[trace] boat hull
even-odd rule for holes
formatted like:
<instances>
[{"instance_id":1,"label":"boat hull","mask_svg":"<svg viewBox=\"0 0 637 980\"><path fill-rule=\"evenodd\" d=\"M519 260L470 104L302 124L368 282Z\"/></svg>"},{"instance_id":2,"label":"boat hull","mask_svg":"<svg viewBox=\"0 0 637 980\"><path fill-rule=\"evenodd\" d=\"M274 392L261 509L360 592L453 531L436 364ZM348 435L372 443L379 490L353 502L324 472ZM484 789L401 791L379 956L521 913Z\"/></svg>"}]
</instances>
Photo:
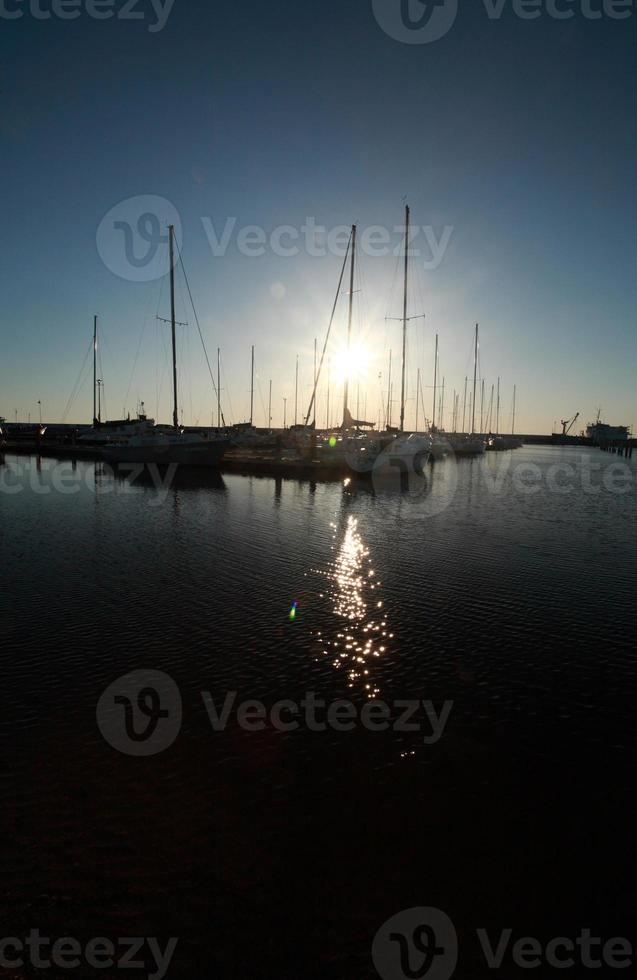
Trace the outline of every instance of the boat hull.
<instances>
[{"instance_id":1,"label":"boat hull","mask_svg":"<svg viewBox=\"0 0 637 980\"><path fill-rule=\"evenodd\" d=\"M104 450L103 455L104 460L115 465L122 464L141 464L172 465L211 467L218 467L222 460L225 453L231 446L230 440L213 442L205 441L196 443L170 444L163 446L150 445L146 446L112 446Z\"/></svg>"}]
</instances>

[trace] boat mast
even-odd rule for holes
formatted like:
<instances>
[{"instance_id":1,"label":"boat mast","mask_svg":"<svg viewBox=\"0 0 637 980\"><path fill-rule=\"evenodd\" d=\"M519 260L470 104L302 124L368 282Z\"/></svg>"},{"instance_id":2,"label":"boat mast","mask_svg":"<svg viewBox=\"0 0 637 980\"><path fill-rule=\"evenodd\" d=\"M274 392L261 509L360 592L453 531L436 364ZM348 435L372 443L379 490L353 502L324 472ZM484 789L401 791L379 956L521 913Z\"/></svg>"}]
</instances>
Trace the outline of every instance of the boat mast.
<instances>
[{"instance_id":1,"label":"boat mast","mask_svg":"<svg viewBox=\"0 0 637 980\"><path fill-rule=\"evenodd\" d=\"M254 345L252 345L251 352L251 377L250 400L250 425L253 426L253 417L254 395L254 356L255 350Z\"/></svg>"},{"instance_id":2,"label":"boat mast","mask_svg":"<svg viewBox=\"0 0 637 980\"><path fill-rule=\"evenodd\" d=\"M407 336L408 291L408 269L409 247L410 213L409 205L405 208L405 227L406 231L405 240L404 275L403 329L402 362L401 395L400 432L404 431L406 383L406 358Z\"/></svg>"},{"instance_id":3,"label":"boat mast","mask_svg":"<svg viewBox=\"0 0 637 980\"><path fill-rule=\"evenodd\" d=\"M435 343L434 387L433 392L433 406L432 429L435 433L436 415L437 384L438 355L439 345L439 339L438 334L436 334Z\"/></svg>"},{"instance_id":4,"label":"boat mast","mask_svg":"<svg viewBox=\"0 0 637 980\"><path fill-rule=\"evenodd\" d=\"M172 356L173 362L173 428L179 429L178 414L178 393L177 370L176 339L175 289L174 262L174 225L169 225L169 250L170 272L171 319Z\"/></svg>"},{"instance_id":5,"label":"boat mast","mask_svg":"<svg viewBox=\"0 0 637 980\"><path fill-rule=\"evenodd\" d=\"M416 403L416 412L415 431L418 432L419 410L419 404L420 382L420 367L417 370L417 380Z\"/></svg>"},{"instance_id":6,"label":"boat mast","mask_svg":"<svg viewBox=\"0 0 637 980\"><path fill-rule=\"evenodd\" d=\"M298 386L299 364L299 356L297 353L296 358L295 381L295 400L294 423L296 427L298 418Z\"/></svg>"},{"instance_id":7,"label":"boat mast","mask_svg":"<svg viewBox=\"0 0 637 980\"><path fill-rule=\"evenodd\" d=\"M269 385L269 391L268 414L268 428L271 429L272 425L272 415L271 411L272 397L272 381L270 378Z\"/></svg>"},{"instance_id":8,"label":"boat mast","mask_svg":"<svg viewBox=\"0 0 637 980\"><path fill-rule=\"evenodd\" d=\"M311 413L316 421L316 408L317 390L320 380L333 323L339 299L341 295L341 288L347 265L352 240L352 236L350 235L342 266L333 307L317 371L315 373L315 381L312 393L312 396L305 420L305 425L309 424Z\"/></svg>"},{"instance_id":9,"label":"boat mast","mask_svg":"<svg viewBox=\"0 0 637 980\"><path fill-rule=\"evenodd\" d=\"M317 337L314 340L314 389L313 420L314 427L316 427L316 400L315 395L317 383Z\"/></svg>"},{"instance_id":10,"label":"boat mast","mask_svg":"<svg viewBox=\"0 0 637 980\"><path fill-rule=\"evenodd\" d=\"M221 425L221 416L220 393L221 389L220 378L220 348L218 348L217 353L217 428L220 429Z\"/></svg>"},{"instance_id":11,"label":"boat mast","mask_svg":"<svg viewBox=\"0 0 637 980\"><path fill-rule=\"evenodd\" d=\"M496 423L496 435L499 435L499 430L500 408L500 379L498 376L497 385L497 400Z\"/></svg>"},{"instance_id":12,"label":"boat mast","mask_svg":"<svg viewBox=\"0 0 637 980\"><path fill-rule=\"evenodd\" d=\"M389 357L389 366L388 389L387 409L386 418L386 424L388 430L391 424L391 394L392 358L392 351L390 348Z\"/></svg>"},{"instance_id":13,"label":"boat mast","mask_svg":"<svg viewBox=\"0 0 637 980\"><path fill-rule=\"evenodd\" d=\"M479 336L479 325L476 324L475 338L474 361L473 395L472 402L472 425L471 434L475 435L475 423L476 401L477 373L478 354Z\"/></svg>"},{"instance_id":14,"label":"boat mast","mask_svg":"<svg viewBox=\"0 0 637 980\"><path fill-rule=\"evenodd\" d=\"M464 388L463 409L462 433L465 433L466 414L467 402L467 393L468 379L465 375Z\"/></svg>"},{"instance_id":15,"label":"boat mast","mask_svg":"<svg viewBox=\"0 0 637 980\"><path fill-rule=\"evenodd\" d=\"M94 317L93 354L93 427L95 428L97 424L97 411L96 407L97 387L97 326L98 318L96 314Z\"/></svg>"},{"instance_id":16,"label":"boat mast","mask_svg":"<svg viewBox=\"0 0 637 980\"><path fill-rule=\"evenodd\" d=\"M350 365L349 360L351 341L351 337L353 314L354 281L355 273L356 242L357 230L357 225L352 225L352 246L350 276L350 287L349 302L348 325L346 367L346 371L344 393L343 423L343 428L345 428L348 411L349 373Z\"/></svg>"},{"instance_id":17,"label":"boat mast","mask_svg":"<svg viewBox=\"0 0 637 980\"><path fill-rule=\"evenodd\" d=\"M515 435L515 427L516 405L516 400L517 390L514 384L513 399L513 404L512 427L512 435Z\"/></svg>"}]
</instances>

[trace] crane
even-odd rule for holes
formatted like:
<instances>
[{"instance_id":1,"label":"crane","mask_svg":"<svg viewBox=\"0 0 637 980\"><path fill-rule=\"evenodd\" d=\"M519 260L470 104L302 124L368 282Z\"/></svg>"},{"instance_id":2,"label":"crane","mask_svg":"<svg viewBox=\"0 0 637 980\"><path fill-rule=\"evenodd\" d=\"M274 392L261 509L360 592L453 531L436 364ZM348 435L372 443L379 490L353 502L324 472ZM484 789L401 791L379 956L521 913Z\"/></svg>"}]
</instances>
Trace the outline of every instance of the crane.
<instances>
[{"instance_id":1,"label":"crane","mask_svg":"<svg viewBox=\"0 0 637 980\"><path fill-rule=\"evenodd\" d=\"M569 434L572 428L580 416L578 411L573 418L569 420L561 420L561 424L563 428L562 436L565 437Z\"/></svg>"}]
</instances>

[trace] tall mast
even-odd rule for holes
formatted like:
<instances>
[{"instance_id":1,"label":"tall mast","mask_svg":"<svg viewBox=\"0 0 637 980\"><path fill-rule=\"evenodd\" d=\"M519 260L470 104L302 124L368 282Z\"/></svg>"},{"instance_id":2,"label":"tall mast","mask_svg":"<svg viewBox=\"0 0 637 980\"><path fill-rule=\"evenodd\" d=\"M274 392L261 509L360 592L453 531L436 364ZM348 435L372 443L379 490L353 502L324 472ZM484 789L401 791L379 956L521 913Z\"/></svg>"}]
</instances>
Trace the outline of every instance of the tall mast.
<instances>
[{"instance_id":1,"label":"tall mast","mask_svg":"<svg viewBox=\"0 0 637 980\"><path fill-rule=\"evenodd\" d=\"M349 378L349 360L353 314L353 304L354 288L356 245L357 228L355 224L352 227L352 247L350 277L349 309L348 318L347 350L346 365L346 371L344 393L343 424L343 429L345 426L348 410Z\"/></svg>"},{"instance_id":2,"label":"tall mast","mask_svg":"<svg viewBox=\"0 0 637 980\"><path fill-rule=\"evenodd\" d=\"M439 421L440 426L444 431L444 411L445 389L446 379L443 377L441 396L440 412Z\"/></svg>"},{"instance_id":3,"label":"tall mast","mask_svg":"<svg viewBox=\"0 0 637 980\"><path fill-rule=\"evenodd\" d=\"M387 409L386 418L386 424L388 430L391 423L391 394L392 358L392 351L390 348L389 357L389 366L388 389Z\"/></svg>"},{"instance_id":4,"label":"tall mast","mask_svg":"<svg viewBox=\"0 0 637 980\"><path fill-rule=\"evenodd\" d=\"M512 435L516 434L515 433L516 399L517 390L514 384L513 400L513 404L512 427Z\"/></svg>"},{"instance_id":5,"label":"tall mast","mask_svg":"<svg viewBox=\"0 0 637 980\"><path fill-rule=\"evenodd\" d=\"M217 353L217 428L220 429L221 425L221 414L220 393L221 389L220 376L220 348L218 348Z\"/></svg>"},{"instance_id":6,"label":"tall mast","mask_svg":"<svg viewBox=\"0 0 637 980\"><path fill-rule=\"evenodd\" d=\"M299 356L297 353L296 358L295 383L295 403L294 420L294 424L297 425L298 405L298 385L299 363Z\"/></svg>"},{"instance_id":7,"label":"tall mast","mask_svg":"<svg viewBox=\"0 0 637 980\"><path fill-rule=\"evenodd\" d=\"M314 344L314 379L313 412L313 421L315 427L316 425L316 396L317 374L317 340L315 337Z\"/></svg>"},{"instance_id":8,"label":"tall mast","mask_svg":"<svg viewBox=\"0 0 637 980\"><path fill-rule=\"evenodd\" d=\"M435 431L436 417L437 382L438 357L439 341L438 333L436 336L435 340L434 377L433 404L432 430Z\"/></svg>"},{"instance_id":9,"label":"tall mast","mask_svg":"<svg viewBox=\"0 0 637 980\"><path fill-rule=\"evenodd\" d=\"M500 434L499 433L499 429L500 407L500 379L498 376L497 385L497 401L496 424L496 435Z\"/></svg>"},{"instance_id":10,"label":"tall mast","mask_svg":"<svg viewBox=\"0 0 637 980\"><path fill-rule=\"evenodd\" d=\"M400 431L404 431L406 384L406 358L407 336L408 291L408 269L409 247L410 213L410 209L406 205L405 214L405 227L406 231L405 240L404 275L403 330L402 361L401 394Z\"/></svg>"},{"instance_id":11,"label":"tall mast","mask_svg":"<svg viewBox=\"0 0 637 980\"><path fill-rule=\"evenodd\" d=\"M169 229L170 293L171 297L171 327L172 347L173 369L173 426L176 430L179 426L178 417L178 398L177 375L176 334L175 295L174 256L174 226L170 224Z\"/></svg>"},{"instance_id":12,"label":"tall mast","mask_svg":"<svg viewBox=\"0 0 637 980\"><path fill-rule=\"evenodd\" d=\"M96 314L94 317L93 354L93 426L95 427L97 423L97 411L96 406L97 390L97 326L98 318Z\"/></svg>"},{"instance_id":13,"label":"tall mast","mask_svg":"<svg viewBox=\"0 0 637 980\"><path fill-rule=\"evenodd\" d=\"M465 377L464 387L463 408L462 433L465 433L466 412L467 404L467 391L468 379L466 375Z\"/></svg>"},{"instance_id":14,"label":"tall mast","mask_svg":"<svg viewBox=\"0 0 637 980\"><path fill-rule=\"evenodd\" d=\"M480 432L483 433L484 431L484 408L485 386L485 382L483 377L481 384L481 391L480 414Z\"/></svg>"},{"instance_id":15,"label":"tall mast","mask_svg":"<svg viewBox=\"0 0 637 980\"><path fill-rule=\"evenodd\" d=\"M474 361L473 395L472 402L472 422L471 435L475 434L475 423L476 401L477 373L478 354L479 336L479 325L476 324L475 338Z\"/></svg>"},{"instance_id":16,"label":"tall mast","mask_svg":"<svg viewBox=\"0 0 637 980\"><path fill-rule=\"evenodd\" d=\"M269 391L268 414L268 428L270 429L272 425L272 415L271 411L272 397L272 381L270 378L269 385Z\"/></svg>"},{"instance_id":17,"label":"tall mast","mask_svg":"<svg viewBox=\"0 0 637 980\"><path fill-rule=\"evenodd\" d=\"M416 412L415 431L418 432L419 410L419 404L420 382L420 367L417 370L417 380L416 403Z\"/></svg>"},{"instance_id":18,"label":"tall mast","mask_svg":"<svg viewBox=\"0 0 637 980\"><path fill-rule=\"evenodd\" d=\"M254 424L253 423L254 391L254 359L255 349L253 344L251 351L251 378L250 401L250 425Z\"/></svg>"}]
</instances>

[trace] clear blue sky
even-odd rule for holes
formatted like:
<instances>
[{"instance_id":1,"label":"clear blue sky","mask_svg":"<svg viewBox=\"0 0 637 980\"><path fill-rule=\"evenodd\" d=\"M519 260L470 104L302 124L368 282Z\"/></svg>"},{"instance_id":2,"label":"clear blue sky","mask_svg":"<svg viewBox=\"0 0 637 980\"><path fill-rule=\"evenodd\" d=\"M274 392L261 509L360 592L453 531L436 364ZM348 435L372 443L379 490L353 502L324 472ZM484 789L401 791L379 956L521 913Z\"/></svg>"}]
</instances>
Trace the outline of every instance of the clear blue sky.
<instances>
[{"instance_id":1,"label":"clear blue sky","mask_svg":"<svg viewBox=\"0 0 637 980\"><path fill-rule=\"evenodd\" d=\"M208 217L220 231L229 216L237 226L301 226L309 215L320 225L399 226L406 197L416 225L454 229L440 266L426 271L414 257L410 313L428 315L410 326L409 387L412 396L418 366L423 372L426 400L431 398L434 333L440 333L441 370L450 391L471 371L472 326L481 322L481 374L488 388L501 375L505 420L514 383L519 391L519 431L549 431L554 421L581 412L586 423L601 405L608 422L636 423L634 370L637 362L635 235L637 6L628 20L588 19L577 2L572 20L522 20L506 5L501 20L490 20L481 0L460 0L458 19L446 36L430 44L404 44L386 35L374 16L371 0L217 4L202 0L176 0L164 30L152 32L151 2L137 3L145 20L36 20L23 0L24 17L0 22L3 173L2 351L0 362L0 415L36 418L38 398L48 421L61 419L89 345L93 313L100 313L103 335L102 366L108 415L117 416L143 398L149 413L170 420L165 329L153 317L169 313L166 282L138 282L115 275L99 255L96 233L104 216L121 201L153 194L169 200L181 218L184 259L211 359L223 348L225 414L238 422L248 414L250 346L254 343L262 399L273 378L275 423L280 423L284 396L293 414L295 356L301 354L301 406L308 402L313 337L323 338L340 270L339 256L245 256L232 244L224 256L213 255L201 220ZM402 312L395 257L362 256L354 335L372 354L361 383L369 417L375 418L386 382L389 347L398 357L400 326L384 319ZM179 287L180 347L184 420L209 423L214 402L194 323ZM67 418L91 420L91 378L87 379ZM335 345L343 341L345 301L338 315ZM261 394L257 393L255 421L264 422ZM333 405L343 397L333 382Z\"/></svg>"}]
</instances>

